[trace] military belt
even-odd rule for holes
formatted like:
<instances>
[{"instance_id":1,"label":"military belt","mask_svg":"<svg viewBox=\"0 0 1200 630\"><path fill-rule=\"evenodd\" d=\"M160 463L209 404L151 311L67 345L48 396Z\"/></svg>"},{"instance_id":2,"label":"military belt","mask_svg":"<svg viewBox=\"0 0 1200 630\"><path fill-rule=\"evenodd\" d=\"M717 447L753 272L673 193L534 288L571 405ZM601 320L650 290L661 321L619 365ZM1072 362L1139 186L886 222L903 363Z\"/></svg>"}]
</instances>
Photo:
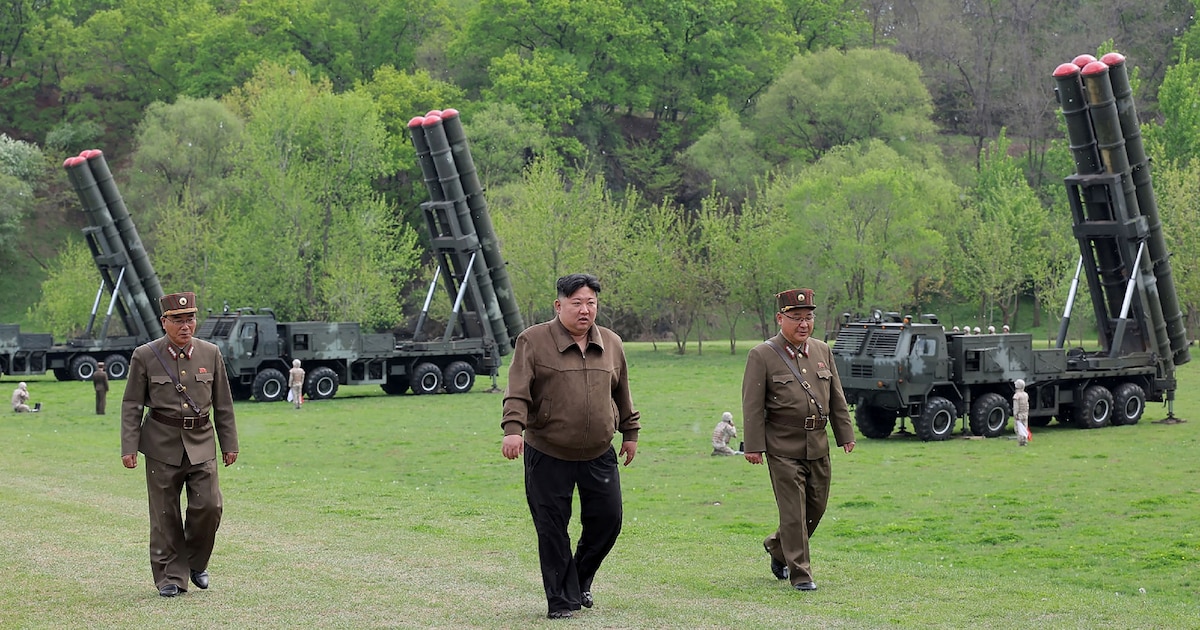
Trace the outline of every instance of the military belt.
<instances>
[{"instance_id":1,"label":"military belt","mask_svg":"<svg viewBox=\"0 0 1200 630\"><path fill-rule=\"evenodd\" d=\"M166 425L187 430L200 429L205 427L209 421L209 417L207 414L202 416L194 416L172 417L161 414L156 411L152 411L148 414L153 420Z\"/></svg>"},{"instance_id":2,"label":"military belt","mask_svg":"<svg viewBox=\"0 0 1200 630\"><path fill-rule=\"evenodd\" d=\"M814 415L810 415L805 418L804 425L804 429L809 430L819 430L825 428L827 421L827 417Z\"/></svg>"}]
</instances>

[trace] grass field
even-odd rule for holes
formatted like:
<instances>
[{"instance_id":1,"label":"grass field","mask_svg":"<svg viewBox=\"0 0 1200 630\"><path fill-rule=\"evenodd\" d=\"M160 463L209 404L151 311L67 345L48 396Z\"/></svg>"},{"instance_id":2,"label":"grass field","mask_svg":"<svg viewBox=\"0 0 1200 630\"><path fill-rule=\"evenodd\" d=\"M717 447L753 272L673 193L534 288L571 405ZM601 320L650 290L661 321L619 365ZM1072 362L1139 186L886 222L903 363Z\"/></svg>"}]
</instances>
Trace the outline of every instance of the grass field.
<instances>
[{"instance_id":1,"label":"grass field","mask_svg":"<svg viewBox=\"0 0 1200 630\"><path fill-rule=\"evenodd\" d=\"M626 528L594 583L596 606L567 621L546 621L534 532L524 500L521 463L504 460L499 453L501 396L482 378L470 394L390 397L373 387L344 387L335 400L312 402L296 413L286 404L237 404L241 458L220 473L227 510L211 566L212 588L171 599L159 598L151 582L147 554L148 532L143 471L121 468L117 412L122 383L109 396L109 416L94 416L90 383L30 380L32 396L47 407L42 414L0 415L0 628L295 628L511 628L545 624L608 628L1200 628L1200 400L1195 363L1182 368L1176 414L1191 422L1158 425L1166 409L1152 403L1140 425L1088 431L1054 425L1039 429L1026 449L1006 438L923 443L911 437L860 441L853 455L835 451L832 496L828 513L812 544L817 592L799 593L771 577L761 543L776 519L766 468L735 458L710 458L709 433L723 410L737 411L746 342L733 357L714 342L701 355L671 355L667 345L630 344L631 379L644 427L635 462L622 470ZM1 385L6 396L16 382L7 376Z\"/></svg>"}]
</instances>

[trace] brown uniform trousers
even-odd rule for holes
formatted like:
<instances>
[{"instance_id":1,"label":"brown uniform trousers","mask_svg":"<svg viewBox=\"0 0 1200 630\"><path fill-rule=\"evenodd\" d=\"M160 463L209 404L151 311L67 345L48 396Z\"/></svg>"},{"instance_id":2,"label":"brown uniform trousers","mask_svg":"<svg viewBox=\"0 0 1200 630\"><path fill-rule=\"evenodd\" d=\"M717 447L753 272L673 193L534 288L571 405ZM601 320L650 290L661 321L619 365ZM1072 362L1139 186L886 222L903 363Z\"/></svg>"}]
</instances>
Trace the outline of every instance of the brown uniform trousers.
<instances>
[{"instance_id":1,"label":"brown uniform trousers","mask_svg":"<svg viewBox=\"0 0 1200 630\"><path fill-rule=\"evenodd\" d=\"M96 398L95 410L97 415L105 415L106 411L106 399L109 388L109 380L106 372L102 369L98 369L92 377Z\"/></svg>"},{"instance_id":2,"label":"brown uniform trousers","mask_svg":"<svg viewBox=\"0 0 1200 630\"><path fill-rule=\"evenodd\" d=\"M174 584L186 592L191 570L207 570L223 511L223 499L219 488L216 457L218 439L222 452L237 452L239 448L231 393L220 351L214 344L193 338L191 356L173 353L168 340L164 337L139 347L133 354L122 404L121 454L140 451L146 455L145 467L150 519L150 561L156 588ZM177 420L195 416L182 393L177 391L168 372L169 367L201 410L201 420L173 425L151 418L150 413ZM187 488L186 520L181 512L180 493ZM166 361L166 368L150 348L152 343Z\"/></svg>"},{"instance_id":3,"label":"brown uniform trousers","mask_svg":"<svg viewBox=\"0 0 1200 630\"><path fill-rule=\"evenodd\" d=\"M813 581L810 562L809 538L816 530L826 510L831 477L827 424L832 426L837 446L854 441L853 426L830 349L824 342L811 338L807 342L807 357L795 351L780 333L770 341L794 358L795 366L812 389L807 392L777 352L765 342L750 350L743 382L744 448L746 453L765 452L779 515L779 527L763 543L773 558L786 563L792 584ZM821 410L828 414L828 418L821 417Z\"/></svg>"}]
</instances>

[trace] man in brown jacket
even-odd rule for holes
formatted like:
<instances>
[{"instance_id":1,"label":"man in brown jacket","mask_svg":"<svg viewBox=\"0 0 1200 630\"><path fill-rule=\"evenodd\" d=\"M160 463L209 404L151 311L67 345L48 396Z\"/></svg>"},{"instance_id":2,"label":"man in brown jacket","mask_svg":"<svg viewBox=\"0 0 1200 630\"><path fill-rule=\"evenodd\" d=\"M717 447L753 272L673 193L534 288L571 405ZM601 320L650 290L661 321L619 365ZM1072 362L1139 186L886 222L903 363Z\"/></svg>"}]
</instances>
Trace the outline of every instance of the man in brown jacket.
<instances>
[{"instance_id":1,"label":"man in brown jacket","mask_svg":"<svg viewBox=\"0 0 1200 630\"><path fill-rule=\"evenodd\" d=\"M137 348L133 353L122 404L121 448L123 465L131 469L137 467L137 450L146 455L146 475L150 520L150 556L153 578L161 596L172 597L186 591L189 579L202 590L209 587L208 565L223 511L223 501L218 482L216 451L219 438L224 466L232 465L238 457L238 442L232 398L221 353L215 345L192 337L198 310L193 293L164 295L160 301L165 336ZM188 499L186 523L181 512L180 493L186 486Z\"/></svg>"},{"instance_id":2,"label":"man in brown jacket","mask_svg":"<svg viewBox=\"0 0 1200 630\"><path fill-rule=\"evenodd\" d=\"M752 465L767 462L779 516L779 528L763 542L771 558L771 572L779 579L789 579L796 590L816 590L810 566L809 540L826 510L831 477L830 454L826 425L832 425L836 442L849 454L856 445L847 403L828 344L811 337L814 325L815 309L812 289L794 289L777 294L777 322L781 333L749 351L742 387L745 457Z\"/></svg>"},{"instance_id":3,"label":"man in brown jacket","mask_svg":"<svg viewBox=\"0 0 1200 630\"><path fill-rule=\"evenodd\" d=\"M622 527L623 509L619 474L612 439L617 430L622 433L619 455L627 466L635 457L641 414L633 407L622 340L613 331L595 324L601 283L593 275L571 274L557 280L556 319L527 328L517 338L504 397L502 454L510 460L524 455L526 496L538 538L540 566L550 619L571 618L573 611L593 607L592 583L597 570L614 545ZM576 485L579 489L582 530L574 554L567 531Z\"/></svg>"}]
</instances>

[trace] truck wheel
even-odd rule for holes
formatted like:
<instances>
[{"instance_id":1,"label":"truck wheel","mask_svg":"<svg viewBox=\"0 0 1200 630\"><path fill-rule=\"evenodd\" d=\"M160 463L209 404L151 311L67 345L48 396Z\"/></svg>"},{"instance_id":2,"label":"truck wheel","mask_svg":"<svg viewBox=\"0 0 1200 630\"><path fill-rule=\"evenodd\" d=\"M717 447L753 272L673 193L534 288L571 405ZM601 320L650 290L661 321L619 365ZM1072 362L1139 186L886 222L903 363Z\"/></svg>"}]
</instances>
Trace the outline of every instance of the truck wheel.
<instances>
[{"instance_id":1,"label":"truck wheel","mask_svg":"<svg viewBox=\"0 0 1200 630\"><path fill-rule=\"evenodd\" d=\"M969 423L972 433L978 436L990 437L999 437L1004 431L1011 413L1007 400L997 393L991 392L981 396L972 403L969 418Z\"/></svg>"},{"instance_id":2,"label":"truck wheel","mask_svg":"<svg viewBox=\"0 0 1200 630\"><path fill-rule=\"evenodd\" d=\"M115 354L110 354L105 359L105 364L106 372L110 379L120 380L128 377L129 366L128 361L123 355Z\"/></svg>"},{"instance_id":3,"label":"truck wheel","mask_svg":"<svg viewBox=\"0 0 1200 630\"><path fill-rule=\"evenodd\" d=\"M864 436L871 439L886 439L893 433L896 421L896 412L863 404L857 404L855 410L855 421L860 433Z\"/></svg>"},{"instance_id":4,"label":"truck wheel","mask_svg":"<svg viewBox=\"0 0 1200 630\"><path fill-rule=\"evenodd\" d=\"M312 400L329 399L334 397L337 392L339 384L339 378L336 372L331 368L322 366L312 370L311 374L307 377L304 389L308 396Z\"/></svg>"},{"instance_id":5,"label":"truck wheel","mask_svg":"<svg viewBox=\"0 0 1200 630\"><path fill-rule=\"evenodd\" d=\"M231 381L230 384L231 396L234 401L242 401L249 400L252 395L252 388L235 381Z\"/></svg>"},{"instance_id":6,"label":"truck wheel","mask_svg":"<svg viewBox=\"0 0 1200 630\"><path fill-rule=\"evenodd\" d=\"M414 394L422 395L435 393L442 388L443 378L442 371L437 365L427 362L416 365L410 378L410 385Z\"/></svg>"},{"instance_id":7,"label":"truck wheel","mask_svg":"<svg viewBox=\"0 0 1200 630\"><path fill-rule=\"evenodd\" d=\"M71 371L67 368L53 368L52 371L57 381L63 382L72 380L71 375Z\"/></svg>"},{"instance_id":8,"label":"truck wheel","mask_svg":"<svg viewBox=\"0 0 1200 630\"><path fill-rule=\"evenodd\" d=\"M70 368L70 375L73 380L83 381L90 380L96 370L97 360L91 356L85 355L80 355L72 360Z\"/></svg>"},{"instance_id":9,"label":"truck wheel","mask_svg":"<svg viewBox=\"0 0 1200 630\"><path fill-rule=\"evenodd\" d=\"M1143 388L1135 383L1123 383L1113 390L1114 412L1112 419L1112 425L1136 425L1144 413L1145 405L1145 394Z\"/></svg>"},{"instance_id":10,"label":"truck wheel","mask_svg":"<svg viewBox=\"0 0 1200 630\"><path fill-rule=\"evenodd\" d=\"M386 393L390 395L402 395L408 390L409 386L408 380L405 378L389 376L387 382L380 385L381 389Z\"/></svg>"},{"instance_id":11,"label":"truck wheel","mask_svg":"<svg viewBox=\"0 0 1200 630\"><path fill-rule=\"evenodd\" d=\"M287 379L279 370L272 368L266 368L256 375L252 388L253 397L259 402L277 402L285 399L287 390Z\"/></svg>"},{"instance_id":12,"label":"truck wheel","mask_svg":"<svg viewBox=\"0 0 1200 630\"><path fill-rule=\"evenodd\" d=\"M475 372L473 368L469 363L462 361L454 361L445 369L445 388L448 394L467 393L473 386L475 379Z\"/></svg>"},{"instance_id":13,"label":"truck wheel","mask_svg":"<svg viewBox=\"0 0 1200 630\"><path fill-rule=\"evenodd\" d=\"M953 432L956 424L957 415L954 403L942 397L934 396L927 400L924 410L919 418L913 418L913 422L917 435L924 441L942 441L948 439Z\"/></svg>"},{"instance_id":14,"label":"truck wheel","mask_svg":"<svg viewBox=\"0 0 1200 630\"><path fill-rule=\"evenodd\" d=\"M1073 415L1073 419L1079 427L1089 429L1100 428L1110 425L1113 413L1113 395L1106 387L1099 385L1092 385L1085 390L1083 396L1076 404Z\"/></svg>"}]
</instances>

